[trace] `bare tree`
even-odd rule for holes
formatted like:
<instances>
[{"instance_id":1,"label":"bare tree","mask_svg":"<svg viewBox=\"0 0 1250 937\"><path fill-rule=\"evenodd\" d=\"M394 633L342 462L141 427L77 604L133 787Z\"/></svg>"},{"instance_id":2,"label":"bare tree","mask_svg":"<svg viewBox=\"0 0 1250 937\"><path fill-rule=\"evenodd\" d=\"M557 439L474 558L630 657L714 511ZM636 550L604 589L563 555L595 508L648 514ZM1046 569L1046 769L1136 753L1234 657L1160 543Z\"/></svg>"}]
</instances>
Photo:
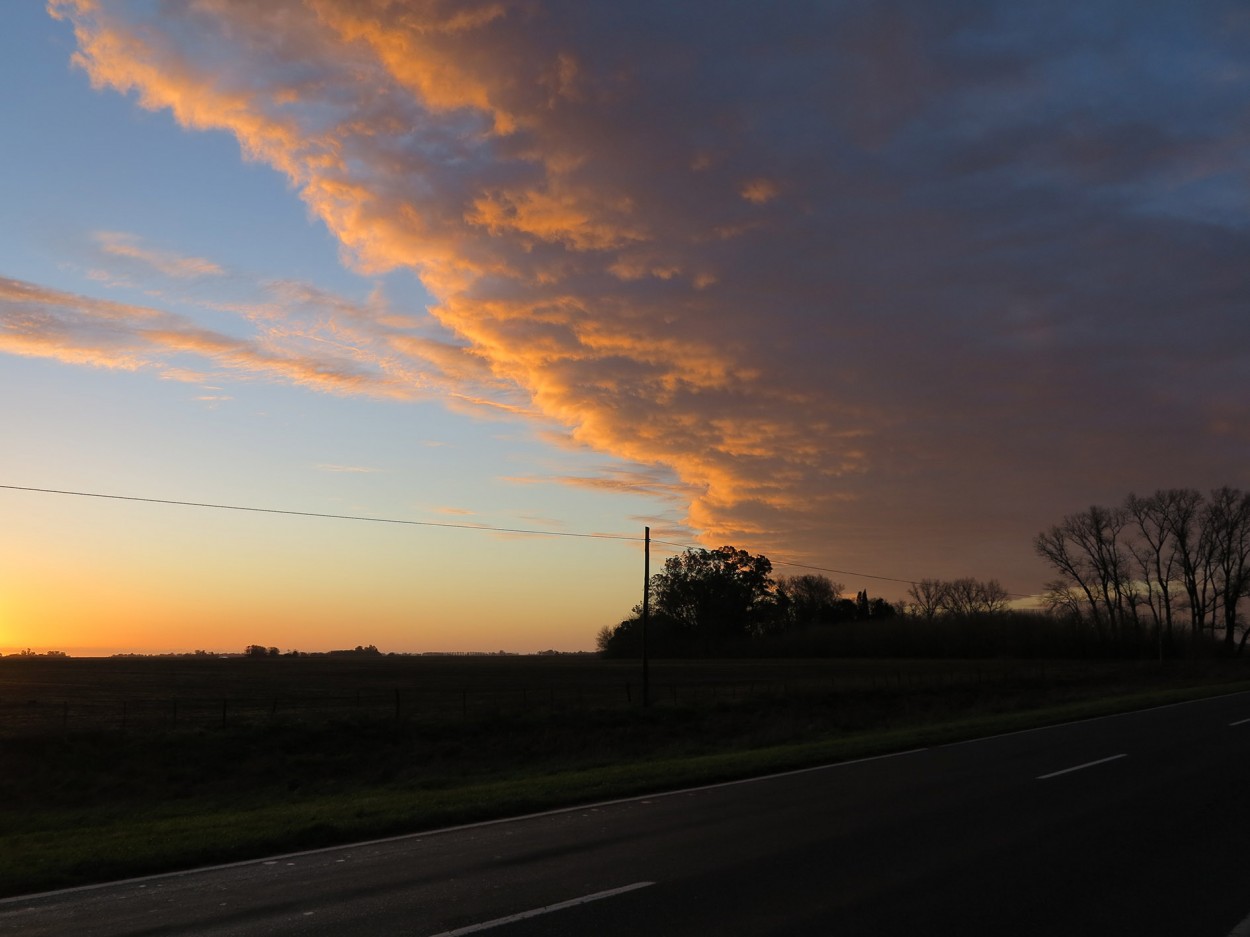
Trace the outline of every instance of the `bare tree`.
<instances>
[{"instance_id":1,"label":"bare tree","mask_svg":"<svg viewBox=\"0 0 1250 937\"><path fill-rule=\"evenodd\" d=\"M1054 617L1080 622L1085 619L1079 592L1074 582L1070 578L1063 577L1046 582L1041 600L1048 611Z\"/></svg>"},{"instance_id":2,"label":"bare tree","mask_svg":"<svg viewBox=\"0 0 1250 937\"><path fill-rule=\"evenodd\" d=\"M1098 632L1114 641L1121 640L1125 625L1133 625L1136 638L1140 639L1140 608L1143 598L1133 578L1124 532L1130 516L1125 510L1094 505L1081 513L1069 515L1061 523L1038 535L1034 543L1035 549L1060 575L1084 595L1093 624Z\"/></svg>"},{"instance_id":3,"label":"bare tree","mask_svg":"<svg viewBox=\"0 0 1250 937\"><path fill-rule=\"evenodd\" d=\"M969 577L965 577L944 583L942 606L944 610L954 615L969 616L1001 612L1006 609L1007 593L996 580L982 582Z\"/></svg>"},{"instance_id":4,"label":"bare tree","mask_svg":"<svg viewBox=\"0 0 1250 937\"><path fill-rule=\"evenodd\" d=\"M1216 574L1215 593L1222 613L1224 634L1223 641L1226 652L1234 652L1238 601L1250 585L1250 496L1236 489L1224 487L1213 491L1203 515L1203 529L1211 548L1212 566Z\"/></svg>"},{"instance_id":5,"label":"bare tree","mask_svg":"<svg viewBox=\"0 0 1250 937\"><path fill-rule=\"evenodd\" d=\"M1002 585L995 579L980 582L981 593L980 598L985 613L992 614L1000 614L1007 611L1010 595Z\"/></svg>"},{"instance_id":6,"label":"bare tree","mask_svg":"<svg viewBox=\"0 0 1250 937\"><path fill-rule=\"evenodd\" d=\"M1205 529L1202 494L1193 489L1170 489L1160 494L1166 524L1173 540L1183 588L1189 605L1191 639L1198 640L1205 628L1208 613L1213 613L1214 592L1213 585L1212 547L1209 534Z\"/></svg>"},{"instance_id":7,"label":"bare tree","mask_svg":"<svg viewBox=\"0 0 1250 937\"><path fill-rule=\"evenodd\" d=\"M911 601L907 611L930 622L942 614L965 616L984 614L997 614L1007 610L1009 595L997 580L981 581L968 577L948 581L933 579L926 579L912 584L907 593Z\"/></svg>"},{"instance_id":8,"label":"bare tree","mask_svg":"<svg viewBox=\"0 0 1250 937\"><path fill-rule=\"evenodd\" d=\"M914 584L907 590L907 594L910 598L909 609L910 613L931 622L943 610L944 606L946 583L940 580L932 579L924 579Z\"/></svg>"},{"instance_id":9,"label":"bare tree","mask_svg":"<svg viewBox=\"0 0 1250 937\"><path fill-rule=\"evenodd\" d=\"M1228 487L1212 491L1208 501L1196 489L1160 489L1148 498L1130 494L1120 509L1096 507L1068 516L1035 539L1035 550L1060 574L1060 579L1048 584L1047 602L1055 610L1072 611L1071 597L1082 596L1085 602L1078 602L1098 630L1116 640L1124 638L1129 627L1140 646L1144 634L1143 617L1147 615L1162 655L1165 636L1171 644L1179 616L1179 600L1182 594L1188 606L1188 625L1192 640L1200 641L1204 632L1222 630L1223 645L1230 652L1237 650L1238 604L1241 597L1250 594L1250 494Z\"/></svg>"},{"instance_id":10,"label":"bare tree","mask_svg":"<svg viewBox=\"0 0 1250 937\"><path fill-rule=\"evenodd\" d=\"M1156 491L1154 495L1144 498L1131 493L1125 501L1125 510L1135 523L1140 540L1128 547L1137 564L1141 579L1145 585L1145 599L1152 616L1158 641L1159 653L1163 655L1164 641L1171 647L1174 639L1173 604L1172 587L1179 568L1178 551L1170 523L1170 505L1173 499L1172 492Z\"/></svg>"}]
</instances>

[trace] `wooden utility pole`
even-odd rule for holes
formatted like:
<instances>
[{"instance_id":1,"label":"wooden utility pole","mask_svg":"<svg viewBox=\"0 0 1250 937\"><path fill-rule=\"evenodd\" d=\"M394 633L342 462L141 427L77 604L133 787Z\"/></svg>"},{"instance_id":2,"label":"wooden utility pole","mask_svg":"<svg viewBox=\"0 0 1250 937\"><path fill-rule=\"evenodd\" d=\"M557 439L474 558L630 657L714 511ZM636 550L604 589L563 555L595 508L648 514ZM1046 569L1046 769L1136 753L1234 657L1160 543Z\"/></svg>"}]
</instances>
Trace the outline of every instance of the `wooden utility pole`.
<instances>
[{"instance_id":1,"label":"wooden utility pole","mask_svg":"<svg viewBox=\"0 0 1250 937\"><path fill-rule=\"evenodd\" d=\"M642 703L644 708L649 707L649 665L647 645L647 630L649 619L649 590L650 528L646 525L644 539L644 592L642 604L641 629L642 685Z\"/></svg>"}]
</instances>

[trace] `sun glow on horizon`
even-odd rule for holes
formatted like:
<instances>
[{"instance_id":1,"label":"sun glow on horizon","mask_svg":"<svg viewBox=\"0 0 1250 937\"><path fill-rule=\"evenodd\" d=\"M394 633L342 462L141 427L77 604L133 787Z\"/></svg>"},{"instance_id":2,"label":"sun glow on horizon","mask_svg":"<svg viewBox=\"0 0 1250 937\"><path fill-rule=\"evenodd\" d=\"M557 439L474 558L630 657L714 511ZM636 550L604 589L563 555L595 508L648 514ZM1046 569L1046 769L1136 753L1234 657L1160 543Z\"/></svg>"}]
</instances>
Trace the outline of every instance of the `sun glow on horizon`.
<instances>
[{"instance_id":1,"label":"sun glow on horizon","mask_svg":"<svg viewBox=\"0 0 1250 937\"><path fill-rule=\"evenodd\" d=\"M1250 288L1241 263L1250 175L1234 166L1250 82L1250 31L1231 29L1218 8L1191 4L1164 19L1135 16L1128 0L1109 0L1116 26L1058 11L1039 34L1027 6L994 0L953 16L916 4L696 5L653 3L621 29L618 4L467 4L286 0L280 4L51 0L3 5L0 58L0 125L6 129L0 238L0 485L339 514L572 531L680 530L667 538L875 574L845 586L895 600L913 579L994 579L1014 594L1035 594L1051 575L1032 545L1038 532L1077 506L1172 486L1250 488L1250 437L1246 355L1211 366L1211 348L1250 348ZM228 650L252 643L309 650L368 644L395 651L586 649L641 598L638 545L547 540L98 501L0 489L0 639L6 649Z\"/></svg>"}]
</instances>

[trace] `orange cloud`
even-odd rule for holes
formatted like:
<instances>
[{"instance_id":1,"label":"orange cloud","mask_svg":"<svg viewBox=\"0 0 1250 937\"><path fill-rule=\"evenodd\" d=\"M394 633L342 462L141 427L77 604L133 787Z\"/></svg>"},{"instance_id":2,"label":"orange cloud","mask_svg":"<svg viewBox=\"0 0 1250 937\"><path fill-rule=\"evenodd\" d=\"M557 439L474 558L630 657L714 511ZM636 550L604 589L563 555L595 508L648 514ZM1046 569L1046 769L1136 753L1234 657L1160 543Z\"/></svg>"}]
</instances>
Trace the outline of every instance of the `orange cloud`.
<instances>
[{"instance_id":1,"label":"orange cloud","mask_svg":"<svg viewBox=\"0 0 1250 937\"><path fill-rule=\"evenodd\" d=\"M136 236L120 232L98 232L93 236L106 254L138 261L151 267L168 276L181 279L223 275L224 271L218 264L202 258L182 256L171 252L144 247Z\"/></svg>"},{"instance_id":2,"label":"orange cloud","mask_svg":"<svg viewBox=\"0 0 1250 937\"><path fill-rule=\"evenodd\" d=\"M414 324L299 284L283 283L273 290L274 303L210 305L215 312L231 312L261 326L251 338L239 338L201 327L188 317L150 306L127 304L78 295L0 276L0 351L72 364L127 370L149 370L168 380L205 385L225 378L274 380L305 386L320 392L406 399L451 395L465 407L480 413L521 410L507 399L516 389L491 376L483 366L452 368L449 363L473 360L448 346L410 334ZM206 401L230 399L220 394L197 398Z\"/></svg>"},{"instance_id":3,"label":"orange cloud","mask_svg":"<svg viewBox=\"0 0 1250 937\"><path fill-rule=\"evenodd\" d=\"M630 460L670 466L693 496L690 513L710 532L726 529L713 517L749 502L789 510L806 501L787 480L806 475L818 455L793 440L803 430L756 400L785 397L761 384L770 376L740 325L753 311L705 294L721 289L723 258L706 249L712 229L736 228L748 239L751 221L723 202L708 216L679 213L655 189L616 131L597 138L584 122L586 102L626 101L638 91L631 77L587 70L586 57L543 31L527 31L533 11L525 4L343 3L321 0L259 4L222 1L198 7L194 47L152 21L143 27L86 0L54 0L53 9L75 23L79 63L96 86L136 93L142 107L168 110L188 129L224 129L236 135L245 153L286 173L312 210L338 235L362 271L410 266L440 301L431 312L459 341L448 344L394 330L379 348L360 338L360 325L341 309L313 329L286 321L288 305L251 312L264 327L257 341L244 347L192 329L148 331L145 339L168 350L196 353L233 370L281 374L291 381L348 392L409 393L426 386L475 407L484 403L530 413L510 389L522 388L539 412L569 427L579 442ZM697 146L672 162L689 176L691 192L715 191L717 165ZM762 204L777 196L776 182L756 177L735 187L748 203ZM184 267L115 238L105 248L171 271ZM728 319L710 331L702 323L719 306ZM634 291L629 284L664 284L661 292Z\"/></svg>"},{"instance_id":4,"label":"orange cloud","mask_svg":"<svg viewBox=\"0 0 1250 937\"><path fill-rule=\"evenodd\" d=\"M744 183L739 190L743 199L757 205L762 205L774 199L779 193L779 186L773 181L766 178L755 178Z\"/></svg>"},{"instance_id":5,"label":"orange cloud","mask_svg":"<svg viewBox=\"0 0 1250 937\"><path fill-rule=\"evenodd\" d=\"M1134 393L1101 394L1106 359L1130 346L1165 373L1194 339L1160 310L1206 308L1212 335L1228 329L1227 313L1195 284L1240 284L1239 243L1208 204L1242 204L1240 183L1205 168L1236 146L1146 116L1147 102L1177 102L1183 92L1109 94L1104 114L1076 78L1047 87L1020 76L1050 73L1059 43L986 57L983 50L1030 44L1026 29L1000 35L996 16L822 4L779 17L749 4L718 8L715 34L705 30L707 10L664 3L628 19L610 5L579 5L575 15L538 0L271 0L129 5L108 0L51 0L51 10L74 23L78 63L95 86L135 95L141 107L169 111L183 127L231 132L247 158L273 165L342 244L345 259L361 272L410 269L437 300L430 312L440 329L416 328L382 303L339 303L293 287L271 287L265 301L229 308L256 329L245 343L160 315L66 299L12 304L5 346L118 366L187 366L265 374L343 393L425 394L559 424L579 444L676 475L690 522L710 541L868 549L887 558L878 531L966 524L969 494L1009 515L1021 492L1054 488L1044 457L1083 425L1075 452L1107 445L1111 426L1126 472L1158 460L1141 456L1157 425L1207 426L1180 390L1167 419L1131 430L1122 417ZM123 239L106 256L170 272L192 269ZM1146 400L1161 386L1198 388L1190 379L1137 386L1152 369L1124 366L1115 372ZM1222 86L1191 89L1198 111L1238 97ZM1034 413L1052 446L1020 439L1020 413ZM1222 195L1194 207L1178 195L1194 178ZM1075 116L1095 150L1095 162L1071 139ZM1244 465L1231 435L1219 465ZM963 540L970 554L996 555L976 537ZM927 555L949 564L950 546L938 543ZM1191 275L1163 278L1177 256ZM1210 127L1236 125L1231 104ZM937 566L920 575L951 576L969 572ZM1153 61L1129 48L1122 62Z\"/></svg>"},{"instance_id":6,"label":"orange cloud","mask_svg":"<svg viewBox=\"0 0 1250 937\"><path fill-rule=\"evenodd\" d=\"M630 208L627 200L607 209L591 204L589 200L571 195L556 196L546 192L526 191L513 193L495 192L477 198L465 220L471 224L484 226L493 236L511 233L530 235L542 240L563 243L575 251L605 250L633 241L646 240L646 235L639 229L621 222L613 223L612 216L627 216Z\"/></svg>"}]
</instances>

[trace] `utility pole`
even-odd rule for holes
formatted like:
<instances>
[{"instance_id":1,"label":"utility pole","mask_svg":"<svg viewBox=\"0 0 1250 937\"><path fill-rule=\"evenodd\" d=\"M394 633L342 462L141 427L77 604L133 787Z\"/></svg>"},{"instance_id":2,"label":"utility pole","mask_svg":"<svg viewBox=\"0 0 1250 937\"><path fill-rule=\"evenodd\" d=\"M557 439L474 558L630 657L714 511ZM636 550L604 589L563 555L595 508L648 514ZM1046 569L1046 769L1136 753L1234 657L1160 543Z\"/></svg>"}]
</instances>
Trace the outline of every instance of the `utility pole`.
<instances>
[{"instance_id":1,"label":"utility pole","mask_svg":"<svg viewBox=\"0 0 1250 937\"><path fill-rule=\"evenodd\" d=\"M641 629L642 685L642 703L644 708L649 707L649 665L647 645L647 630L649 619L649 600L650 528L646 525L644 539L644 592L642 604Z\"/></svg>"}]
</instances>

